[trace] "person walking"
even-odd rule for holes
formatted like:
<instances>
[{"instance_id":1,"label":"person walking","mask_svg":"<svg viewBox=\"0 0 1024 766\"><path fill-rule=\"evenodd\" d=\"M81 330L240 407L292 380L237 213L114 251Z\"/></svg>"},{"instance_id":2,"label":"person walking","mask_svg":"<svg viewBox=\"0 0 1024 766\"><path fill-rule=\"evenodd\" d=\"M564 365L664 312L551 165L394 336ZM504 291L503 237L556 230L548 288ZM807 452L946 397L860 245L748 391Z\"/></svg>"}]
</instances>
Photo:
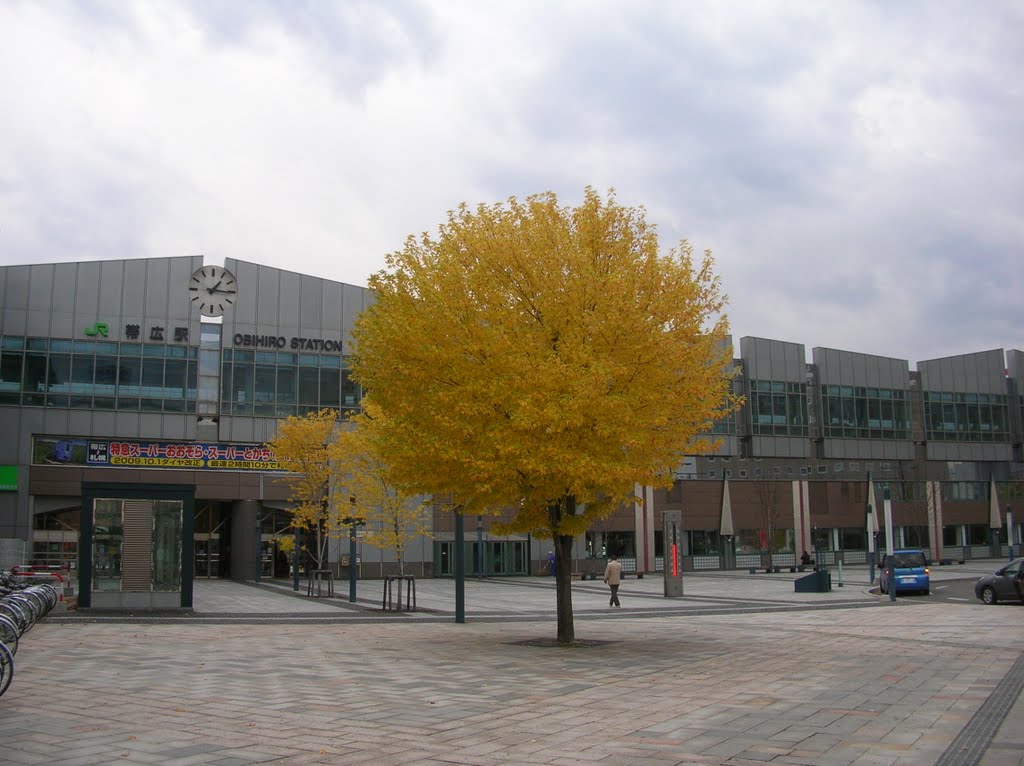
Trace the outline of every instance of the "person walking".
<instances>
[{"instance_id":1,"label":"person walking","mask_svg":"<svg viewBox=\"0 0 1024 766\"><path fill-rule=\"evenodd\" d=\"M610 598L609 607L621 607L618 596L618 591L621 579L622 566L614 553L606 566L603 578L605 583L609 585L610 589Z\"/></svg>"}]
</instances>

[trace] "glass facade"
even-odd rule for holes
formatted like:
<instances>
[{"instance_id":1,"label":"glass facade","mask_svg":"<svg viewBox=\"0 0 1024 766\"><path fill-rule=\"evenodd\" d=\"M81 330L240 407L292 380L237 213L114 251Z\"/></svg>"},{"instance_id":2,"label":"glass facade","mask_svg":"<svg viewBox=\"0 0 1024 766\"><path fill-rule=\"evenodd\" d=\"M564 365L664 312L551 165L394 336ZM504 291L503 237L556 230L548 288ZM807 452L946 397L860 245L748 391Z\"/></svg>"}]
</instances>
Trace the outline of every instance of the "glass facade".
<instances>
[{"instance_id":1,"label":"glass facade","mask_svg":"<svg viewBox=\"0 0 1024 766\"><path fill-rule=\"evenodd\" d=\"M361 397L360 389L351 378L346 358L338 355L293 353L269 351L223 350L222 357L221 398L224 412L236 415L275 417L299 416L325 408L344 410L357 408Z\"/></svg>"},{"instance_id":2,"label":"glass facade","mask_svg":"<svg viewBox=\"0 0 1024 766\"><path fill-rule=\"evenodd\" d=\"M824 387L822 401L824 433L828 438L910 439L909 397L905 391L888 389L829 385Z\"/></svg>"},{"instance_id":3,"label":"glass facade","mask_svg":"<svg viewBox=\"0 0 1024 766\"><path fill-rule=\"evenodd\" d=\"M96 498L93 507L92 574L92 590L100 592L111 592L141 589L151 591L179 591L181 587L182 565L183 503L179 500L129 501L115 498ZM129 588L129 570L144 578Z\"/></svg>"},{"instance_id":4,"label":"glass facade","mask_svg":"<svg viewBox=\"0 0 1024 766\"><path fill-rule=\"evenodd\" d=\"M197 349L191 346L78 340L66 340L4 336L0 342L0 404L90 409L179 412L195 412Z\"/></svg>"},{"instance_id":5,"label":"glass facade","mask_svg":"<svg viewBox=\"0 0 1024 766\"><path fill-rule=\"evenodd\" d=\"M1007 396L998 394L961 393L925 391L923 395L926 436L927 440L979 442L1010 442L1009 412Z\"/></svg>"},{"instance_id":6,"label":"glass facade","mask_svg":"<svg viewBox=\"0 0 1024 766\"><path fill-rule=\"evenodd\" d=\"M753 434L767 436L808 436L806 393L806 384L777 381L751 380L749 403Z\"/></svg>"}]
</instances>

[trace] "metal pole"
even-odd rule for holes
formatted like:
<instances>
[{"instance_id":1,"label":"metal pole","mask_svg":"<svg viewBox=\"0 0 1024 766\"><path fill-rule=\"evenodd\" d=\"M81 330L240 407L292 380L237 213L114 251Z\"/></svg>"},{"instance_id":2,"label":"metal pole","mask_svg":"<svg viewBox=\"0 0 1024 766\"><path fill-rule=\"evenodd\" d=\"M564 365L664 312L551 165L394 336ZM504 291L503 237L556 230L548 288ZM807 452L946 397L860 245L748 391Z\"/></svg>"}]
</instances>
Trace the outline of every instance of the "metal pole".
<instances>
[{"instance_id":1,"label":"metal pole","mask_svg":"<svg viewBox=\"0 0 1024 766\"><path fill-rule=\"evenodd\" d=\"M354 520L350 528L349 540L350 544L349 549L349 601L353 603L356 602L357 562L357 525Z\"/></svg>"},{"instance_id":2,"label":"metal pole","mask_svg":"<svg viewBox=\"0 0 1024 766\"><path fill-rule=\"evenodd\" d=\"M883 502L885 520L887 549L889 557L889 565L886 569L888 580L888 593L890 602L896 602L894 575L893 558L895 547L894 548L892 509L890 490L887 485L884 489Z\"/></svg>"},{"instance_id":3,"label":"metal pole","mask_svg":"<svg viewBox=\"0 0 1024 766\"><path fill-rule=\"evenodd\" d=\"M255 563L254 582L259 583L261 579L261 574L262 564L261 560L262 548L262 520L258 511L256 512L255 557Z\"/></svg>"},{"instance_id":4,"label":"metal pole","mask_svg":"<svg viewBox=\"0 0 1024 766\"><path fill-rule=\"evenodd\" d=\"M456 512L454 522L454 544L455 586L455 623L465 623L465 567L464 518L460 512Z\"/></svg>"},{"instance_id":5,"label":"metal pole","mask_svg":"<svg viewBox=\"0 0 1024 766\"><path fill-rule=\"evenodd\" d=\"M298 526L294 526L294 533L293 568L293 590L298 592L299 588L300 547L300 530Z\"/></svg>"},{"instance_id":6,"label":"metal pole","mask_svg":"<svg viewBox=\"0 0 1024 766\"><path fill-rule=\"evenodd\" d=\"M875 537L873 529L874 526L872 522L873 509L870 503L867 506L867 525L868 551L869 584L873 584L874 580L875 564L876 555L875 550Z\"/></svg>"},{"instance_id":7,"label":"metal pole","mask_svg":"<svg viewBox=\"0 0 1024 766\"><path fill-rule=\"evenodd\" d=\"M1013 518L1011 506L1007 505L1006 508L1007 530L1008 540L1008 560L1012 561L1014 558L1014 535Z\"/></svg>"},{"instance_id":8,"label":"metal pole","mask_svg":"<svg viewBox=\"0 0 1024 766\"><path fill-rule=\"evenodd\" d=\"M483 537L482 515L477 515L477 579L483 579L484 556Z\"/></svg>"}]
</instances>

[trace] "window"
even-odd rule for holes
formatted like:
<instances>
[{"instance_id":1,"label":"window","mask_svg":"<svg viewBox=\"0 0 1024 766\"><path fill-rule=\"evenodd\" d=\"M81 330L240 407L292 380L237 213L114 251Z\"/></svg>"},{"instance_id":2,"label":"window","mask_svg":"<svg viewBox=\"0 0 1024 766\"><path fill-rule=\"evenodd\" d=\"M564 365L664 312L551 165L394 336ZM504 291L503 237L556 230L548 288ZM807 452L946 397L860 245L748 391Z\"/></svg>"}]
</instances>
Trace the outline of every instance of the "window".
<instances>
[{"instance_id":1,"label":"window","mask_svg":"<svg viewBox=\"0 0 1024 766\"><path fill-rule=\"evenodd\" d=\"M1008 397L1000 394L982 394L978 393L925 391L923 395L926 438L930 440L976 442L1010 442Z\"/></svg>"},{"instance_id":2,"label":"window","mask_svg":"<svg viewBox=\"0 0 1024 766\"><path fill-rule=\"evenodd\" d=\"M908 439L910 430L909 417L909 400L905 391L901 390L829 385L823 387L822 405L823 411L823 429L825 437L838 438Z\"/></svg>"},{"instance_id":3,"label":"window","mask_svg":"<svg viewBox=\"0 0 1024 766\"><path fill-rule=\"evenodd\" d=\"M753 433L757 435L800 436L807 436L806 384L771 381L751 380L750 385L751 392L750 401Z\"/></svg>"}]
</instances>

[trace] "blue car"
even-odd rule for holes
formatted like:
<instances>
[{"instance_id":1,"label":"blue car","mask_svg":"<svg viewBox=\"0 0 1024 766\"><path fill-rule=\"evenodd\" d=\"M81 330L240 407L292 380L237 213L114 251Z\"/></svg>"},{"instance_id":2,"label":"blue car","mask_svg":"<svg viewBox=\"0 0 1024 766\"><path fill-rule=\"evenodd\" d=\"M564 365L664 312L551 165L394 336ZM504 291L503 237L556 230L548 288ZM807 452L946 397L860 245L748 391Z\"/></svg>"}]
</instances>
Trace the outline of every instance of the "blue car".
<instances>
[{"instance_id":1,"label":"blue car","mask_svg":"<svg viewBox=\"0 0 1024 766\"><path fill-rule=\"evenodd\" d=\"M890 577L893 581L892 589L894 593L918 592L926 595L930 593L930 570L925 555L922 550L912 549L910 550L896 550L893 554L885 556L882 565L882 573L880 577L880 589L882 593L888 593L890 586Z\"/></svg>"}]
</instances>

